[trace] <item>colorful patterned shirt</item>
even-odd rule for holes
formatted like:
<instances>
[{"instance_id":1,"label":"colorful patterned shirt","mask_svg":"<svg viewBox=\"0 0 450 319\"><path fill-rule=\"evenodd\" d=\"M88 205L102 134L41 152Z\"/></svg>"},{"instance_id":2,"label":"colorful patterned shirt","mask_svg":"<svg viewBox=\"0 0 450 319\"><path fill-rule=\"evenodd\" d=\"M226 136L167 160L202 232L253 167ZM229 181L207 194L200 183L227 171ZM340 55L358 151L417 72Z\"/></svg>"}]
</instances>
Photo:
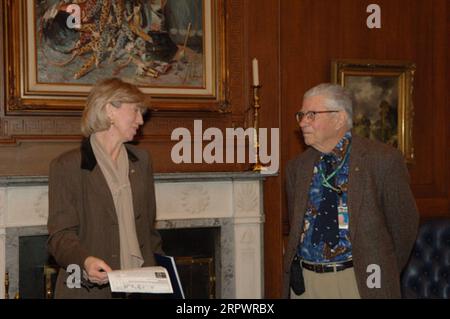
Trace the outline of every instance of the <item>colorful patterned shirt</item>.
<instances>
[{"instance_id":1,"label":"colorful patterned shirt","mask_svg":"<svg viewBox=\"0 0 450 319\"><path fill-rule=\"evenodd\" d=\"M320 158L315 164L313 170L313 175L309 192L309 198L303 222L303 231L301 235L300 244L298 248L298 253L301 258L307 261L317 263L339 262L351 259L352 255L352 247L348 229L343 229L339 228L339 239L338 244L334 247L329 247L322 239L317 245L312 243L312 235L315 224L316 218L323 195L324 190L327 190L322 183L323 178L320 172L325 170L325 164L322 157L326 154L321 154ZM349 154L346 156L347 151L351 152L351 131L348 131L329 154L335 157L336 162L334 167L335 169L345 160L341 168L336 174L336 186L342 189L341 202L342 206L347 207L347 193L349 165ZM346 221L348 226L348 213Z\"/></svg>"}]
</instances>

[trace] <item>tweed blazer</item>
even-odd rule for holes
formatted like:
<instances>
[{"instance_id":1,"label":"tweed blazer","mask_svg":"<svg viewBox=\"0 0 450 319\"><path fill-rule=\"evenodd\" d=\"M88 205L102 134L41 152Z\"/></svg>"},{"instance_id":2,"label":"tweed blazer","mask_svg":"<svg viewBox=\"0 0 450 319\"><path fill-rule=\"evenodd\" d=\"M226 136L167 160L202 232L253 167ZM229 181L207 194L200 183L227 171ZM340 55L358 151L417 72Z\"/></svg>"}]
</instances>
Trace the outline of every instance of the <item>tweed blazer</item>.
<instances>
[{"instance_id":1,"label":"tweed blazer","mask_svg":"<svg viewBox=\"0 0 450 319\"><path fill-rule=\"evenodd\" d=\"M401 152L387 145L352 134L352 146L349 162L348 200L349 216L349 229L355 273L360 296L364 298L400 298L400 274L408 259L415 240L418 228L419 216L413 195L410 189L408 172ZM288 163L286 174L286 188L290 229L287 246L285 250L283 268L283 297L288 299L290 291L289 287L290 267L298 246L303 225L303 220L307 205L309 189L313 173L314 163L320 158L320 153L314 148L310 148ZM374 272L369 265L380 265L381 283L381 288L368 288L367 279Z\"/></svg>"},{"instance_id":2,"label":"tweed blazer","mask_svg":"<svg viewBox=\"0 0 450 319\"><path fill-rule=\"evenodd\" d=\"M83 269L85 259L89 256L93 256L103 259L113 270L120 269L120 252L119 227L113 199L105 178L95 158L89 139L85 139L82 143L81 148L69 151L61 155L50 163L49 184L48 250L61 267L58 275L55 292L55 298L112 298L109 284L101 287L92 285L69 289L66 285L66 280L69 275L66 271L66 267L71 264L77 264ZM154 227L156 209L152 162L147 152L131 145L125 144L129 160L129 176L132 193L137 236L144 262L143 266L155 265L154 252L162 253L160 236Z\"/></svg>"}]
</instances>

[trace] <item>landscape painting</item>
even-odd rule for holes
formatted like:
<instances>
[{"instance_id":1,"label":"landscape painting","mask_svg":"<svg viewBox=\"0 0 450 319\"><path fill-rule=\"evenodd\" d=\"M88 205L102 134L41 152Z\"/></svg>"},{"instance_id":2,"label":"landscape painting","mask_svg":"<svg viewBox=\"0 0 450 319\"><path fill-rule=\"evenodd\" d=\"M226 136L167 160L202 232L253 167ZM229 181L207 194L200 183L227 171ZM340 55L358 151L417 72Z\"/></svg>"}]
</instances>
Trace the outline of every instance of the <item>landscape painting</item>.
<instances>
[{"instance_id":1,"label":"landscape painting","mask_svg":"<svg viewBox=\"0 0 450 319\"><path fill-rule=\"evenodd\" d=\"M413 117L413 87L415 66L412 62L396 61L362 60L333 60L332 65L332 81L349 89L353 94L354 99L353 114L353 132L359 135L388 144L401 150L405 156L406 162L412 162L414 158L414 153L412 133Z\"/></svg>"}]
</instances>

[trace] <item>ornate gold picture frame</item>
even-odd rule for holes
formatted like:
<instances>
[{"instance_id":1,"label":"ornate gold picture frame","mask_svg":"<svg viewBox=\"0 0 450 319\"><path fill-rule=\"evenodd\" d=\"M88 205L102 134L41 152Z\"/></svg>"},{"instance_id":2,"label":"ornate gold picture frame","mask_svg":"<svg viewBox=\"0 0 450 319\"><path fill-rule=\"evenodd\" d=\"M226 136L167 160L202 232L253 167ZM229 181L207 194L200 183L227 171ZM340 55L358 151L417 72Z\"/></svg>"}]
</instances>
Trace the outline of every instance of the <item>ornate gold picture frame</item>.
<instances>
[{"instance_id":1,"label":"ornate gold picture frame","mask_svg":"<svg viewBox=\"0 0 450 319\"><path fill-rule=\"evenodd\" d=\"M185 1L165 0L139 1L135 0L114 2L101 0L92 1L32 0L17 1L7 0L2 2L4 18L6 75L6 115L37 114L56 115L78 113L83 107L85 99L92 85L99 79L116 76L138 85L144 92L152 96L152 109L159 110L202 111L220 111L227 105L224 95L226 85L224 0L199 0Z\"/></svg>"},{"instance_id":2,"label":"ornate gold picture frame","mask_svg":"<svg viewBox=\"0 0 450 319\"><path fill-rule=\"evenodd\" d=\"M414 63L401 61L353 60L332 60L332 82L339 84L349 89L354 93L355 103L353 110L354 132L360 135L389 144L401 150L405 157L407 163L414 162L413 131L413 117L414 113L413 100L413 91L414 75L416 67Z\"/></svg>"}]
</instances>

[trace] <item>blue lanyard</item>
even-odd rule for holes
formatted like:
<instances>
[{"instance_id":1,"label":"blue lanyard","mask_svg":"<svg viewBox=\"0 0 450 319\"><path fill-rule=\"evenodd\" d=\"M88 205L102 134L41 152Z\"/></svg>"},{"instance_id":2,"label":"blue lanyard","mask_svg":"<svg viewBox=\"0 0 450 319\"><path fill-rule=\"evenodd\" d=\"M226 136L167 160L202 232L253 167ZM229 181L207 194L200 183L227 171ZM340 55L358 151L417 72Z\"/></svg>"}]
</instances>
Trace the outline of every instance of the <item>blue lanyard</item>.
<instances>
[{"instance_id":1,"label":"blue lanyard","mask_svg":"<svg viewBox=\"0 0 450 319\"><path fill-rule=\"evenodd\" d=\"M342 190L340 187L336 187L332 186L329 182L341 169L346 161L349 155L351 147L351 143L347 149L346 153L343 160L342 160L340 164L330 175L326 176L325 176L321 166L319 163L319 174L320 172L322 178L322 182L321 184L325 187L333 190L339 194L337 195L342 195Z\"/></svg>"}]
</instances>

